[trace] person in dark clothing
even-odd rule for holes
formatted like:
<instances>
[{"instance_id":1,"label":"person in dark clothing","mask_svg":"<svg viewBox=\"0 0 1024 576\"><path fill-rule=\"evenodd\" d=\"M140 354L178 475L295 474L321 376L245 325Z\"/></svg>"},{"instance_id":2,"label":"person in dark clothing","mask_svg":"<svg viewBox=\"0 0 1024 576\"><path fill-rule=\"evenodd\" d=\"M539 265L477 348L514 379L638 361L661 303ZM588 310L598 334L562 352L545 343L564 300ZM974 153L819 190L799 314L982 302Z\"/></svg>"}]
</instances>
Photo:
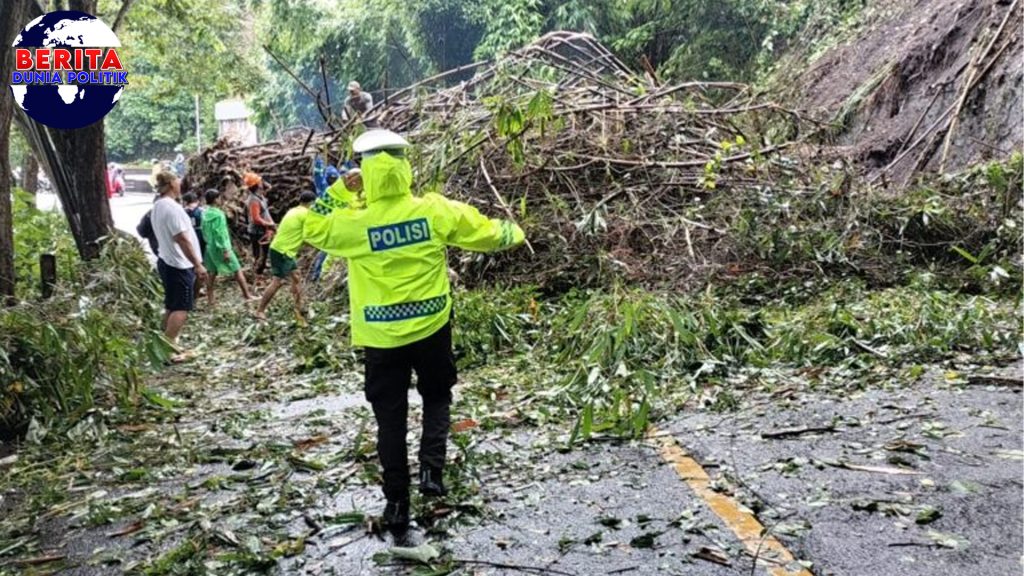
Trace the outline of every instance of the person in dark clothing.
<instances>
[{"instance_id":1,"label":"person in dark clothing","mask_svg":"<svg viewBox=\"0 0 1024 576\"><path fill-rule=\"evenodd\" d=\"M156 235L153 229L151 218L152 214L152 209L143 216L136 228L137 233L148 242L148 244L154 256L158 255L159 249Z\"/></svg>"},{"instance_id":2,"label":"person in dark clothing","mask_svg":"<svg viewBox=\"0 0 1024 576\"><path fill-rule=\"evenodd\" d=\"M204 210L195 193L188 192L182 195L182 204L192 224L194 232L199 242L201 259L206 253L207 249L202 230L202 222ZM205 283L201 283L197 280L194 289L196 295L200 296L204 295Z\"/></svg>"},{"instance_id":3,"label":"person in dark clothing","mask_svg":"<svg viewBox=\"0 0 1024 576\"><path fill-rule=\"evenodd\" d=\"M347 121L352 118L359 118L367 129L380 128L375 120L367 120L365 117L373 107L373 99L370 93L363 91L358 81L351 81L348 85L348 97L343 112L343 120Z\"/></svg>"},{"instance_id":4,"label":"person in dark clothing","mask_svg":"<svg viewBox=\"0 0 1024 576\"><path fill-rule=\"evenodd\" d=\"M385 500L384 523L398 538L406 533L410 522L410 468L407 460L408 392L414 371L423 404L422 432L419 456L419 491L428 498L447 494L443 478L452 391L458 376L452 349L452 297L447 265L448 246L479 252L493 252L512 248L526 242L523 230L512 221L487 218L471 206L431 193L415 198L412 193L412 166L405 156L409 143L395 132L370 129L353 142L353 152L362 155L362 179L366 201L366 208L337 207L330 194L317 200L303 222L304 242L347 261L352 344L365 348L365 397L370 403L378 425L377 450L381 462Z\"/></svg>"},{"instance_id":5,"label":"person in dark clothing","mask_svg":"<svg viewBox=\"0 0 1024 576\"><path fill-rule=\"evenodd\" d=\"M204 209L195 193L189 192L183 195L182 200L185 210L191 221L199 242L202 253L206 254L206 244L202 230L202 224Z\"/></svg>"}]
</instances>

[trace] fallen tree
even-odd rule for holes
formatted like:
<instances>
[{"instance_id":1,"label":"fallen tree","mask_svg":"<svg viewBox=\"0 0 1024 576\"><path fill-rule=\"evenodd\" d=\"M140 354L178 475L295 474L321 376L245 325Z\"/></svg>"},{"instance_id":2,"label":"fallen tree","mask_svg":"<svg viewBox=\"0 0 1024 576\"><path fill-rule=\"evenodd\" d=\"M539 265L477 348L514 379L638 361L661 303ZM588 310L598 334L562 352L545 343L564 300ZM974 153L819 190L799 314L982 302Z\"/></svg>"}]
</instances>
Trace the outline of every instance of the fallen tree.
<instances>
[{"instance_id":1,"label":"fallen tree","mask_svg":"<svg viewBox=\"0 0 1024 576\"><path fill-rule=\"evenodd\" d=\"M652 76L633 73L590 36L558 31L495 62L473 64L474 77L450 87L438 86L446 76L464 72L466 67L434 77L398 92L372 110L367 117L410 138L417 193L433 191L473 203L491 216L511 217L524 226L530 244L524 249L494 256L462 254L453 265L468 286L483 282L534 285L555 293L578 287L605 286L617 281L671 289L700 289L713 277L743 277L753 272L772 278L851 273L890 283L904 268L897 264L909 258L933 261L958 259L954 246L975 253L1008 253L998 229L1011 214L1017 164L939 185L950 190L936 201L914 194L896 194L857 182L856 169L815 143L823 125L756 95L743 84L695 82L662 86ZM363 129L352 121L332 132L309 131L257 146L233 147L222 141L191 160L192 186L225 189L236 230L244 226L243 196L238 190L244 170L258 171L272 187L267 196L276 217L293 206L300 191L312 188L311 165L316 154L336 163L350 157L350 142ZM980 200L998 210L971 211ZM974 200L961 198L965 190L974 190Z\"/></svg>"},{"instance_id":2,"label":"fallen tree","mask_svg":"<svg viewBox=\"0 0 1024 576\"><path fill-rule=\"evenodd\" d=\"M526 280L543 285L550 282L589 283L610 271L639 281L677 282L693 267L680 262L693 253L692 243L713 241L718 232L706 225L687 225L689 209L710 194L728 194L733 189L772 186L795 175L792 163L777 160L775 154L789 146L812 125L776 104L758 101L743 84L694 82L663 86L650 77L635 74L588 35L558 32L495 62L470 65L477 72L470 80L445 88L435 87L448 75L464 72L465 67L426 80L393 95L367 115L384 126L404 134L416 145L412 156L418 192L435 191L474 203L493 216L510 216L526 225L531 243L524 254L463 262L471 277L497 265L509 280ZM219 187L227 192L229 209L239 230L245 218L238 189L244 170L258 171L272 187L267 196L276 216L294 204L299 192L312 187L311 164L317 153L335 163L348 158L351 140L362 128L350 122L337 131L321 133L310 132L256 146L232 147L223 140L190 161L191 185L196 188Z\"/></svg>"}]
</instances>

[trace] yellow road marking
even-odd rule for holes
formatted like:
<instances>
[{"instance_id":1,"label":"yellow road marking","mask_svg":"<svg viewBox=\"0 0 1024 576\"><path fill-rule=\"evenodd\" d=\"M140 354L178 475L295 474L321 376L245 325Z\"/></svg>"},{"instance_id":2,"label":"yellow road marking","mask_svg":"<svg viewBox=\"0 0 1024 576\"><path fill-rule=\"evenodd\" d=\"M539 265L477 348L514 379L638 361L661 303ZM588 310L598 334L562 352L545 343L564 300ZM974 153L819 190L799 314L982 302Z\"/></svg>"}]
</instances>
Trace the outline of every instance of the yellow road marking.
<instances>
[{"instance_id":1,"label":"yellow road marking","mask_svg":"<svg viewBox=\"0 0 1024 576\"><path fill-rule=\"evenodd\" d=\"M743 510L733 499L710 488L710 478L698 462L687 454L673 436L659 432L653 427L647 437L658 445L661 457L672 466L679 476L735 534L749 551L759 559L772 564L768 569L770 576L813 576L811 572L804 568L790 569L795 563L795 557L773 536L765 533L765 529L752 514Z\"/></svg>"}]
</instances>

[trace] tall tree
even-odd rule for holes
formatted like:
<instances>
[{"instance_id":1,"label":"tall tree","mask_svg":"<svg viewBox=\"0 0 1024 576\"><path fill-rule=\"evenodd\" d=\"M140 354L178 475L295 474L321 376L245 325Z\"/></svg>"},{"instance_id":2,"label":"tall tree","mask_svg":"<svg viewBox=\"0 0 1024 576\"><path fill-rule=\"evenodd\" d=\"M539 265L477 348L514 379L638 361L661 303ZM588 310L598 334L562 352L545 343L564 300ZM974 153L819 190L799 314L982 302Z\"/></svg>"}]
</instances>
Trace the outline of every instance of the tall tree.
<instances>
[{"instance_id":1,"label":"tall tree","mask_svg":"<svg viewBox=\"0 0 1024 576\"><path fill-rule=\"evenodd\" d=\"M216 100L248 92L260 72L252 63L259 55L249 43L251 13L244 11L237 0L148 0L135 3L122 21L124 25L118 32L122 45L120 55L130 68L130 85L114 109L105 119L108 158L117 161L166 157L177 146L182 145L187 154L195 150L195 95L200 95L200 112L203 143L212 143L217 135L214 110ZM105 15L113 14L117 8L113 0L103 0L100 7Z\"/></svg>"},{"instance_id":2,"label":"tall tree","mask_svg":"<svg viewBox=\"0 0 1024 576\"><path fill-rule=\"evenodd\" d=\"M6 94L0 100L0 298L7 304L13 303L15 290L13 227L11 196L11 187L12 181L9 154L11 120L14 107L14 100ZM4 3L0 10L0 78L10 78L14 65L14 54L11 45L19 31L27 0L13 0Z\"/></svg>"},{"instance_id":3,"label":"tall tree","mask_svg":"<svg viewBox=\"0 0 1024 576\"><path fill-rule=\"evenodd\" d=\"M29 151L24 154L21 166L21 178L20 187L27 192L33 195L37 194L38 186L38 172L40 168L39 164L34 155Z\"/></svg>"}]
</instances>

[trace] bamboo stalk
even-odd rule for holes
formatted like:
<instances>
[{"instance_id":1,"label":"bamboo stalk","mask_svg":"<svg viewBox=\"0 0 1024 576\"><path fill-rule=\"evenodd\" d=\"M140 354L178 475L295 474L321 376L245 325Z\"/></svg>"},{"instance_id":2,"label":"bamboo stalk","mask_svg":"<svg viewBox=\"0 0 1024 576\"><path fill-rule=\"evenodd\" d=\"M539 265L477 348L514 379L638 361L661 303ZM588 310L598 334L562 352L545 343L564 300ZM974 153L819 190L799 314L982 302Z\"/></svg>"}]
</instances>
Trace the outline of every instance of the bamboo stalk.
<instances>
[{"instance_id":1,"label":"bamboo stalk","mask_svg":"<svg viewBox=\"0 0 1024 576\"><path fill-rule=\"evenodd\" d=\"M1005 29L1010 19L1016 12L1020 0L1015 0L1004 17L999 27L983 51L975 64L971 66L971 70L962 92L955 106L949 127L946 132L941 154L939 172L945 171L946 162L951 145L953 135L956 129L961 111L969 95L977 83L975 77L982 62L986 59ZM991 64L985 68L985 73L991 68ZM997 56L992 63L999 57Z\"/></svg>"}]
</instances>

